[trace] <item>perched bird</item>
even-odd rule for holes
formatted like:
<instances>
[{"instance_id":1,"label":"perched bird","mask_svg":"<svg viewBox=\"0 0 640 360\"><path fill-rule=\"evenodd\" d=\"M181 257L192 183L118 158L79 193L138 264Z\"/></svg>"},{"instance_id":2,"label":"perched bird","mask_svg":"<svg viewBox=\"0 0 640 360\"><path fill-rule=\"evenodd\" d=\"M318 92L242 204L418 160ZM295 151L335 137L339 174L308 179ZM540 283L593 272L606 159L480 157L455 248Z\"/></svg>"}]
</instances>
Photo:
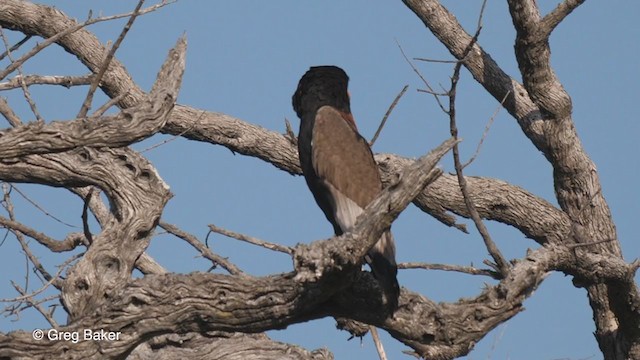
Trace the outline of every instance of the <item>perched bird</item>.
<instances>
[{"instance_id":1,"label":"perched bird","mask_svg":"<svg viewBox=\"0 0 640 360\"><path fill-rule=\"evenodd\" d=\"M301 121L298 139L299 158L305 179L317 203L333 227L336 235L341 235L350 230L363 210L382 190L382 184L378 168L368 143L358 132L355 121L350 110L350 100L348 92L348 76L341 68L334 66L320 66L311 68L302 77L292 98L293 107ZM397 280L397 266L395 260L395 245L391 232L387 231L368 253L365 259L370 266L375 277L381 285L388 303L394 310L397 306L399 287Z\"/></svg>"}]
</instances>

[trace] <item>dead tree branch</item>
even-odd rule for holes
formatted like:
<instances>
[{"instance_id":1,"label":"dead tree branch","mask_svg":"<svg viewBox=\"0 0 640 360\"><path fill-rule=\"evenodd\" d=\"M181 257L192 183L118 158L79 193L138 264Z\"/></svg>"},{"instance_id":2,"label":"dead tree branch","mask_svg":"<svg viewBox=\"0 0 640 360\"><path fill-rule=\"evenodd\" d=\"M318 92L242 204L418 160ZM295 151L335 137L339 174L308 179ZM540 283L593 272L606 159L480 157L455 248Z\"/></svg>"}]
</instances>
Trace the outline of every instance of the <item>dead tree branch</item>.
<instances>
[{"instance_id":1,"label":"dead tree branch","mask_svg":"<svg viewBox=\"0 0 640 360\"><path fill-rule=\"evenodd\" d=\"M452 151L457 178L468 211L476 227L482 238L489 253L495 262L495 265L488 263L488 265L499 271L503 276L507 276L510 266L507 262L491 237L478 212L476 209L473 198L470 197L466 181L463 172L463 167L460 159L459 148L456 144ZM449 100L449 108L448 113L450 121L450 132L453 138L458 139L458 133L456 121L456 104L457 86L459 79L460 71L463 64L464 60L460 60L455 66L451 82L451 87L448 92ZM463 55L463 59L467 57L469 53L477 41L481 31L481 22L479 19L479 24L475 34L471 41L467 46ZM480 18L482 17L482 12Z\"/></svg>"},{"instance_id":2,"label":"dead tree branch","mask_svg":"<svg viewBox=\"0 0 640 360\"><path fill-rule=\"evenodd\" d=\"M94 94L102 79L117 50L136 19L140 13L144 0L139 0L127 23L123 28L115 43L111 46L99 70L95 75L91 82L89 89L79 112L76 118L85 118L91 106Z\"/></svg>"},{"instance_id":3,"label":"dead tree branch","mask_svg":"<svg viewBox=\"0 0 640 360\"><path fill-rule=\"evenodd\" d=\"M8 90L21 87L22 82L23 83L28 86L35 85L59 85L68 88L73 86L86 85L90 84L93 75L78 76L56 76L52 75L48 76L42 75L35 75L17 76L5 82L0 83L0 90Z\"/></svg>"},{"instance_id":4,"label":"dead tree branch","mask_svg":"<svg viewBox=\"0 0 640 360\"><path fill-rule=\"evenodd\" d=\"M449 271L454 272L458 272L473 275L482 275L491 277L499 281L502 277L500 274L493 270L485 269L479 269L475 267L471 266L464 266L444 264L421 263L417 262L398 263L398 269L415 269L436 270Z\"/></svg>"},{"instance_id":5,"label":"dead tree branch","mask_svg":"<svg viewBox=\"0 0 640 360\"><path fill-rule=\"evenodd\" d=\"M294 253L292 248L275 243L268 242L257 238L235 232L224 229L214 225L210 223L209 227L210 231L216 233L238 240L262 247L267 249L284 253L285 253L290 255Z\"/></svg>"},{"instance_id":6,"label":"dead tree branch","mask_svg":"<svg viewBox=\"0 0 640 360\"><path fill-rule=\"evenodd\" d=\"M393 110L397 105L399 101L406 92L408 88L408 85L405 85L395 98L389 107L382 120L372 139L370 141L368 146L373 147L374 144L381 132L385 125L388 118Z\"/></svg>"},{"instance_id":7,"label":"dead tree branch","mask_svg":"<svg viewBox=\"0 0 640 360\"><path fill-rule=\"evenodd\" d=\"M241 275L245 273L242 270L228 260L214 253L204 244L196 238L196 237L181 230L175 226L164 222L160 222L159 225L162 229L175 236L184 240L197 250L205 257L213 262L214 266L220 265L232 275Z\"/></svg>"}]
</instances>

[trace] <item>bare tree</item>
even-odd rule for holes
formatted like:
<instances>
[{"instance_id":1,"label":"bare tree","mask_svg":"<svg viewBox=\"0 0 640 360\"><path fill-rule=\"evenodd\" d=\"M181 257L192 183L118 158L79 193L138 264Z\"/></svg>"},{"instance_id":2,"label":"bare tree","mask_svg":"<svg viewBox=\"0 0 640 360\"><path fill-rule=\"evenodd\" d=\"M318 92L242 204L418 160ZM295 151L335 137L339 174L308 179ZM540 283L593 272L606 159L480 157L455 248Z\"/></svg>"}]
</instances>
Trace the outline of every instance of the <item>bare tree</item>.
<instances>
[{"instance_id":1,"label":"bare tree","mask_svg":"<svg viewBox=\"0 0 640 360\"><path fill-rule=\"evenodd\" d=\"M289 254L295 264L291 272L262 277L251 276L187 232L160 220L171 193L152 163L128 146L159 133L222 146L240 154L261 159L290 174L301 174L293 135L273 132L223 114L175 104L185 65L186 39L180 39L168 55L149 94L140 89L114 54L137 17L168 4L164 2L144 8L141 1L132 13L109 17L91 17L81 24L54 8L17 0L0 1L0 24L9 64L0 71L0 90L20 89L37 121L24 123L4 99L0 98L0 112L11 126L0 132L0 179L5 183L3 203L9 217L0 217L0 225L15 235L44 284L42 289L29 293L16 284L17 297L3 300L10 304L4 311L18 313L29 307L41 312L60 334L82 333L83 329L104 329L109 333L92 335L99 340L116 335L119 341L39 341L34 334L21 331L0 334L0 358L48 359L131 358L325 359L333 356L326 350L308 351L297 346L273 341L261 332L328 316L349 319L340 325L360 336L371 325L385 330L420 357L430 359L451 359L466 355L490 331L523 310L523 303L553 270L573 276L575 286L586 288L593 315L598 343L605 359L640 359L640 301L633 277L640 263L624 262L609 209L603 196L596 168L585 152L573 125L571 100L550 65L549 35L583 0L565 0L543 17L535 0L507 0L517 34L515 52L523 83L506 74L479 44L480 25L475 34L468 34L439 0L403 1L456 58L451 87L441 94L430 91L449 103L441 104L451 121L451 137L417 161L388 154L375 155L387 188L365 211L350 234L291 248L210 226L210 230ZM482 269L452 265L405 264L400 267L442 268L490 276L499 281L472 298L441 304L403 287L397 311L390 315L382 311L381 291L371 274L360 271L363 256L410 202L448 226L458 226L452 214L473 219L493 259ZM521 188L496 179L465 176L459 155L455 111L456 84L463 67L509 112L525 134L553 167L554 186L559 208ZM84 201L83 230L59 240L24 225L13 215L11 195L14 183L34 183L66 189ZM195 273L189 275L170 273L144 252L158 227L190 243L215 266L223 267L229 274ZM88 85L89 89L75 120L44 122L28 90L33 83L70 86ZM87 76L23 75L22 66L50 44L58 44L90 70ZM484 227L482 219L495 220L516 229L542 246L522 258L506 261ZM120 17L129 18L118 40L106 47L85 26ZM73 253L57 272L46 270L29 248L28 237L51 251ZM42 304L57 299L43 295L47 287L54 287L68 315L68 323L59 326ZM448 176L435 165L452 148L457 172ZM94 93L99 88L111 99L91 113ZM10 45L5 31L21 32L25 39ZM14 56L33 37L44 39L30 50ZM89 213L94 216L102 229L95 235L89 230ZM114 115L104 115L114 105L120 110ZM145 275L133 280L134 268Z\"/></svg>"}]
</instances>

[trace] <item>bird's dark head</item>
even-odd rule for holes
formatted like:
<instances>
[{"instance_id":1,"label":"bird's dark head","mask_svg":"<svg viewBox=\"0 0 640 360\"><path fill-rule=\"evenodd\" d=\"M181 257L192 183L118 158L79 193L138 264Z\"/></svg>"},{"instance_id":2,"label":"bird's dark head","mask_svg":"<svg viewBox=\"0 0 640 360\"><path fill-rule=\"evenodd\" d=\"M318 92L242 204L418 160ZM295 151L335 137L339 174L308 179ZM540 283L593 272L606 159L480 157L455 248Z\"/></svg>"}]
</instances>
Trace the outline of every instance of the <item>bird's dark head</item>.
<instances>
[{"instance_id":1,"label":"bird's dark head","mask_svg":"<svg viewBox=\"0 0 640 360\"><path fill-rule=\"evenodd\" d=\"M321 107L327 105L334 107L338 110L343 112L350 113L349 95L347 90L349 77L341 68L334 66L319 66L312 67L301 77L297 89L292 98L293 108L301 119L304 113L312 113L316 111Z\"/></svg>"}]
</instances>

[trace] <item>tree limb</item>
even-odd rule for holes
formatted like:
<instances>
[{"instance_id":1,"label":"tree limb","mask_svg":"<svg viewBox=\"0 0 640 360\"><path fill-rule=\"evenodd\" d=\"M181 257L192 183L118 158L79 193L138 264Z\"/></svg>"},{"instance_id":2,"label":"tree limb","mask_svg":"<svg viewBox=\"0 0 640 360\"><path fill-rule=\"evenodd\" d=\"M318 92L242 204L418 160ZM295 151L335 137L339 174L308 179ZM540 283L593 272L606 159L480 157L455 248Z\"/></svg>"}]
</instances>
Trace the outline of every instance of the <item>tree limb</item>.
<instances>
[{"instance_id":1,"label":"tree limb","mask_svg":"<svg viewBox=\"0 0 640 360\"><path fill-rule=\"evenodd\" d=\"M75 76L33 75L19 76L19 75L7 81L0 83L0 90L7 90L21 87L21 82L28 86L33 85L60 85L69 88L73 86L84 85L88 85L94 75Z\"/></svg>"}]
</instances>

